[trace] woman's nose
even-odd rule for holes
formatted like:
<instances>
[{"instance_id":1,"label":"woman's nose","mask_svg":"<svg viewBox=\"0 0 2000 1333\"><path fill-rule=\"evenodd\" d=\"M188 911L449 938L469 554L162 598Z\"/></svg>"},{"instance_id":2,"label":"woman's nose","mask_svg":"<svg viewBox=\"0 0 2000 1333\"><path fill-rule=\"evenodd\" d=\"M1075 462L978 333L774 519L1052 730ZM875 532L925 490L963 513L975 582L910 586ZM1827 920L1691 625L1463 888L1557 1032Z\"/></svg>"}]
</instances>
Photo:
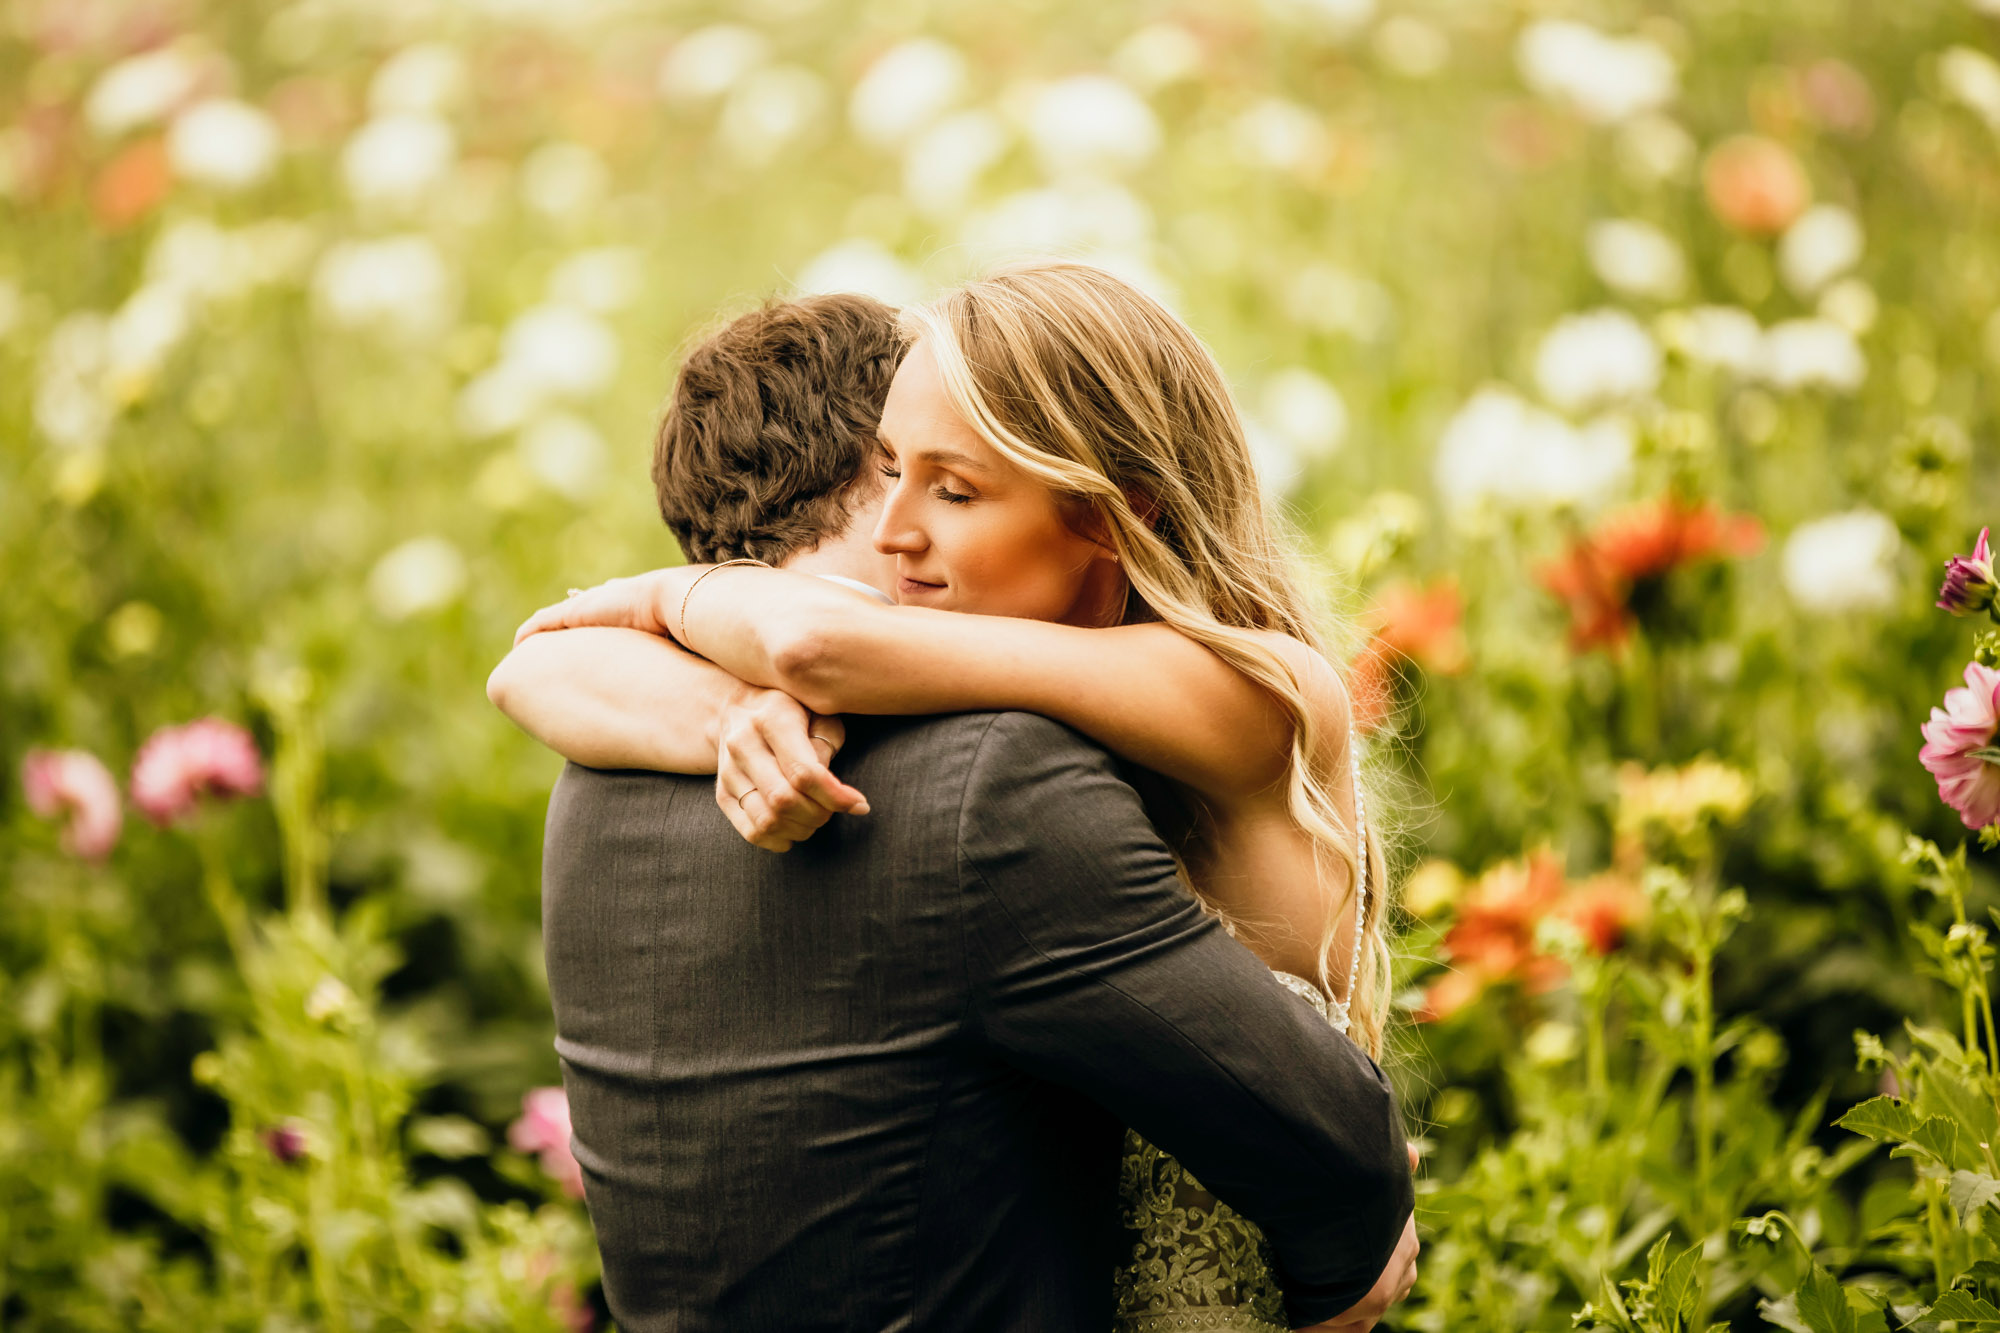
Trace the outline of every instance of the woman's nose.
<instances>
[{"instance_id":1,"label":"woman's nose","mask_svg":"<svg viewBox=\"0 0 2000 1333\"><path fill-rule=\"evenodd\" d=\"M884 500L873 535L873 545L878 552L891 555L917 552L927 547L927 540L914 518L902 485L894 485Z\"/></svg>"}]
</instances>

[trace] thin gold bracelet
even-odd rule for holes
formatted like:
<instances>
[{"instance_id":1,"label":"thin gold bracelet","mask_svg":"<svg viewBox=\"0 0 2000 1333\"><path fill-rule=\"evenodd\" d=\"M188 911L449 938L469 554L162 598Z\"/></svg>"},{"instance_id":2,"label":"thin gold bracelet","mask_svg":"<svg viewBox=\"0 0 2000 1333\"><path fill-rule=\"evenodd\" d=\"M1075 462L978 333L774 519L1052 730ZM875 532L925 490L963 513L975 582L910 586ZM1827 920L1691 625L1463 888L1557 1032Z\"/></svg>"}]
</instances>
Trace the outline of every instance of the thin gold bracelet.
<instances>
[{"instance_id":1,"label":"thin gold bracelet","mask_svg":"<svg viewBox=\"0 0 2000 1333\"><path fill-rule=\"evenodd\" d=\"M767 562L751 558L737 558L717 563L705 570L692 581L684 592L679 609L678 620L680 645L689 651L693 650L688 638L685 619L690 597L699 584L716 571L733 566L753 566L772 568Z\"/></svg>"}]
</instances>

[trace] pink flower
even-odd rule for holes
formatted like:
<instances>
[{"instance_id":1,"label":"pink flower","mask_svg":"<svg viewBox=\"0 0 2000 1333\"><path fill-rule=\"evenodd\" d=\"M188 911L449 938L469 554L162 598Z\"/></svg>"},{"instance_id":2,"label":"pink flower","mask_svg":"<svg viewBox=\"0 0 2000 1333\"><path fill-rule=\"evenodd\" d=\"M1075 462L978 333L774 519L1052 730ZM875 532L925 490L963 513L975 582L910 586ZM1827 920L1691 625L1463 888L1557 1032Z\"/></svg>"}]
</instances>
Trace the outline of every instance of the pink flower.
<instances>
[{"instance_id":1,"label":"pink flower","mask_svg":"<svg viewBox=\"0 0 2000 1333\"><path fill-rule=\"evenodd\" d=\"M2000 819L2000 753L1992 746L1996 730L2000 730L2000 671L1973 662L1965 667L1965 687L1948 690L1941 708L1935 708L1921 730L1926 742L1919 753L1921 761L1937 780L1941 799L1958 813L1968 829L1980 829Z\"/></svg>"},{"instance_id":2,"label":"pink flower","mask_svg":"<svg viewBox=\"0 0 2000 1333\"><path fill-rule=\"evenodd\" d=\"M156 731L141 749L134 762L130 783L132 799L149 821L165 827L192 812L204 794L228 798L258 795L265 779L261 759L247 730L220 719L211 717Z\"/></svg>"},{"instance_id":3,"label":"pink flower","mask_svg":"<svg viewBox=\"0 0 2000 1333\"><path fill-rule=\"evenodd\" d=\"M517 1151L538 1153L544 1172L559 1182L565 1193L574 1198L582 1198L584 1193L581 1169L571 1151L572 1124L566 1092L561 1086L534 1088L523 1096L523 1115L508 1127L508 1142Z\"/></svg>"},{"instance_id":4,"label":"pink flower","mask_svg":"<svg viewBox=\"0 0 2000 1333\"><path fill-rule=\"evenodd\" d=\"M259 1137L269 1152L279 1163L288 1165L296 1162L306 1155L308 1148L308 1141L303 1125L296 1120L288 1120L262 1130Z\"/></svg>"},{"instance_id":5,"label":"pink flower","mask_svg":"<svg viewBox=\"0 0 2000 1333\"><path fill-rule=\"evenodd\" d=\"M1957 616L1974 615L1988 611L1994 606L1996 594L1996 574L1989 542L1989 530L1983 527L1971 556L1954 555L1947 563L1946 577L1936 606Z\"/></svg>"},{"instance_id":6,"label":"pink flower","mask_svg":"<svg viewBox=\"0 0 2000 1333\"><path fill-rule=\"evenodd\" d=\"M122 828L122 806L116 782L105 765L92 754L79 750L37 750L29 751L22 764L22 778L27 805L38 816L49 819L67 811L69 818L62 834L62 846L71 854L90 861L103 861L115 845Z\"/></svg>"}]
</instances>

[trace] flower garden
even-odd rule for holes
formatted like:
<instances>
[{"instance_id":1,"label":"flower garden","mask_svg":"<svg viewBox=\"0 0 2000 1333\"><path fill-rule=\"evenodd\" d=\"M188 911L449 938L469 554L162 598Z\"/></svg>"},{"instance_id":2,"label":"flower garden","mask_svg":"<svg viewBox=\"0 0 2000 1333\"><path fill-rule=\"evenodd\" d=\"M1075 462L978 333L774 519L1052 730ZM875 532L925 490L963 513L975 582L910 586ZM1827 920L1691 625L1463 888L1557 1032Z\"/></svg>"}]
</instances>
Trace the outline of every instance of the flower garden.
<instances>
[{"instance_id":1,"label":"flower garden","mask_svg":"<svg viewBox=\"0 0 2000 1333\"><path fill-rule=\"evenodd\" d=\"M1421 1144L1422 1282L1390 1322L1417 1331L2000 1328L2000 1041L1993 1014L2000 653L1987 522L2000 516L2000 3L1264 0L1257 4L748 0L727 7L612 0L14 0L0 20L0 762L0 1326L32 1329L577 1329L605 1326L541 981L537 880L543 800L559 764L491 711L480 688L519 619L566 588L675 559L645 481L650 429L680 345L766 293L844 288L915 301L1002 256L1087 254L1161 293L1216 349L1251 420L1261 468L1351 634L1350 679L1399 870L1397 1079Z\"/></svg>"}]
</instances>

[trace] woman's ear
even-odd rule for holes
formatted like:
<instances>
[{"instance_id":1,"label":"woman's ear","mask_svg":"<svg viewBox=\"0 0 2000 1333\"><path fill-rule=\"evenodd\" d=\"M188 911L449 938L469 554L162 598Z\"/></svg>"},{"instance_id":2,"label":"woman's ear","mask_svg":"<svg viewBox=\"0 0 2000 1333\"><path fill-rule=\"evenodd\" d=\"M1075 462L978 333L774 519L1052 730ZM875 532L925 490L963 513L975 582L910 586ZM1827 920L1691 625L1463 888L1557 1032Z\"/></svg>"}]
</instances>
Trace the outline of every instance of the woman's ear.
<instances>
[{"instance_id":1,"label":"woman's ear","mask_svg":"<svg viewBox=\"0 0 2000 1333\"><path fill-rule=\"evenodd\" d=\"M1123 490L1128 504L1138 518L1150 529L1155 528L1160 510L1159 502L1151 493L1131 486L1126 486Z\"/></svg>"}]
</instances>

